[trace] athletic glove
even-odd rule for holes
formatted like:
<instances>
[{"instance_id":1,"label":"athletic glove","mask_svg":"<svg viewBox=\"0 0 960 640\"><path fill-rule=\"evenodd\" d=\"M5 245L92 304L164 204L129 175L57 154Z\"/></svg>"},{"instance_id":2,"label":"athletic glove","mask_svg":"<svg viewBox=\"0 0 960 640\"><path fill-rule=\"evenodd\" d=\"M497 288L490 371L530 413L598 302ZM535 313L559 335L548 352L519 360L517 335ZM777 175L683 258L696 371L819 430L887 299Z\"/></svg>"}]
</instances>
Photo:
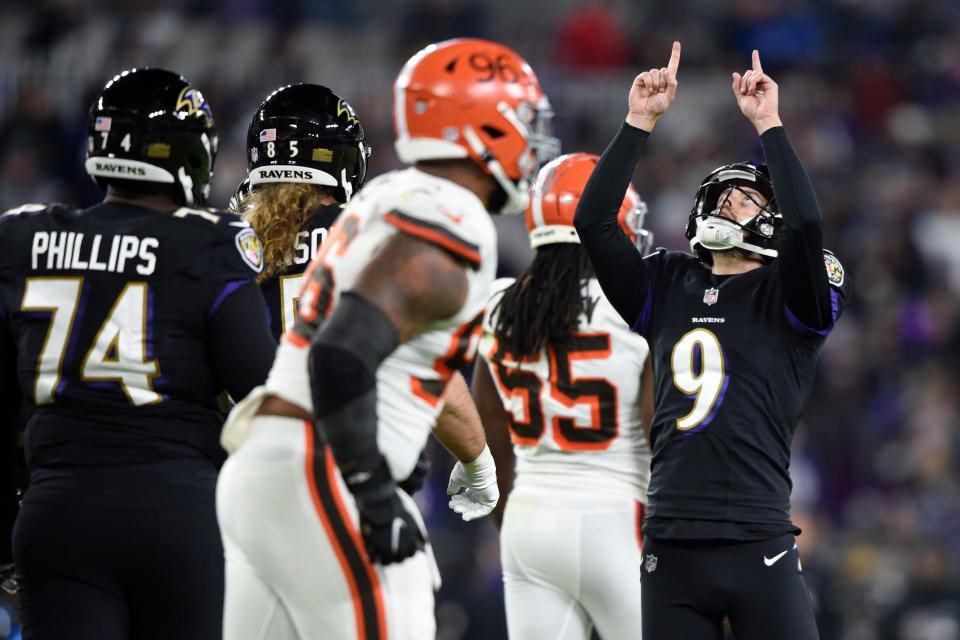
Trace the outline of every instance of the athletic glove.
<instances>
[{"instance_id":1,"label":"athletic glove","mask_svg":"<svg viewBox=\"0 0 960 640\"><path fill-rule=\"evenodd\" d=\"M345 481L356 501L360 516L360 528L369 558L373 562L385 565L402 561L424 548L425 541L416 519L406 508L384 458L379 455L379 463L370 471L357 471L345 476Z\"/></svg>"},{"instance_id":2,"label":"athletic glove","mask_svg":"<svg viewBox=\"0 0 960 640\"><path fill-rule=\"evenodd\" d=\"M474 461L467 463L457 462L452 471L448 485L447 493L452 497L449 503L450 508L460 514L465 522L486 516L494 509L499 499L499 491L496 479L496 466L489 447L485 445L484 449Z\"/></svg>"}]
</instances>

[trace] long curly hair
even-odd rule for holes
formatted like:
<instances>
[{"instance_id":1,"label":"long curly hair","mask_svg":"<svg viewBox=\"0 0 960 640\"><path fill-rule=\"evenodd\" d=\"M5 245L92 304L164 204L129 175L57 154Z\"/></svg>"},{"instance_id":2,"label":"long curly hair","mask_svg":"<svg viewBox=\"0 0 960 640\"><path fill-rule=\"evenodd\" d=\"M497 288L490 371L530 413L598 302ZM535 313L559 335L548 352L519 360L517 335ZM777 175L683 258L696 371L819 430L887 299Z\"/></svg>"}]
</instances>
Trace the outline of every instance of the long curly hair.
<instances>
[{"instance_id":1,"label":"long curly hair","mask_svg":"<svg viewBox=\"0 0 960 640\"><path fill-rule=\"evenodd\" d=\"M303 183L277 183L263 185L252 191L240 204L240 211L263 241L265 266L256 279L261 283L280 273L292 263L297 234L303 227L313 212L323 204L323 199L331 194L329 188Z\"/></svg>"},{"instance_id":2,"label":"long curly hair","mask_svg":"<svg viewBox=\"0 0 960 640\"><path fill-rule=\"evenodd\" d=\"M593 269L585 250L579 244L554 244L539 247L530 266L505 292L495 309L496 317L495 336L504 350L517 358L533 356L549 343L562 346L568 343L579 324L579 315L587 310L584 280L593 277Z\"/></svg>"}]
</instances>

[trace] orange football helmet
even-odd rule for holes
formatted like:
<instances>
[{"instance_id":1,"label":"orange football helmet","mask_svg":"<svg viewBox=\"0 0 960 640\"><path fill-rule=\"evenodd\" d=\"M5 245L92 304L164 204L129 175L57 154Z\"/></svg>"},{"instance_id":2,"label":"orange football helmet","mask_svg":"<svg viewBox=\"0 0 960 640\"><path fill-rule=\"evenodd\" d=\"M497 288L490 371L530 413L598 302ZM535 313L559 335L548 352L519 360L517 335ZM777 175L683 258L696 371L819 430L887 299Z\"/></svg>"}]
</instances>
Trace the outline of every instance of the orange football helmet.
<instances>
[{"instance_id":1,"label":"orange football helmet","mask_svg":"<svg viewBox=\"0 0 960 640\"><path fill-rule=\"evenodd\" d=\"M581 243L573 224L576 208L587 182L600 159L596 154L574 153L561 156L542 168L533 187L529 204L526 210L525 218L531 244L534 249L547 244L564 243ZM618 222L621 228L644 255L649 252L653 239L652 233L642 227L648 208L633 187L629 185L618 213Z\"/></svg>"},{"instance_id":2,"label":"orange football helmet","mask_svg":"<svg viewBox=\"0 0 960 640\"><path fill-rule=\"evenodd\" d=\"M497 181L508 197L501 213L520 213L526 205L528 188L540 167L559 153L559 141L550 135L551 109L535 75L523 58L504 45L481 39L455 39L428 46L412 57L404 66L394 84L394 121L397 153L401 161L411 164L423 160L470 158Z\"/></svg>"}]
</instances>

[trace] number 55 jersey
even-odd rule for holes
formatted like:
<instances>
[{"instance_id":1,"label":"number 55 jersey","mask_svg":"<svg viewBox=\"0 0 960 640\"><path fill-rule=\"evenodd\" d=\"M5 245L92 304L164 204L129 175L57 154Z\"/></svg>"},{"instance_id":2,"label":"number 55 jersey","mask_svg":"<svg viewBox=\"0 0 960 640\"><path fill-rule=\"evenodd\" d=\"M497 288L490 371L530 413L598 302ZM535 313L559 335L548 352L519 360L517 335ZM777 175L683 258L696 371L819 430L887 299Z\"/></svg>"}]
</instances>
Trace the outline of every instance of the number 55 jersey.
<instances>
[{"instance_id":1,"label":"number 55 jersey","mask_svg":"<svg viewBox=\"0 0 960 640\"><path fill-rule=\"evenodd\" d=\"M648 350L645 340L632 332L603 295L596 279L584 281L589 313L581 316L578 330L565 345L550 344L536 356L519 361L500 347L494 333L499 302L513 279L502 279L495 282L484 319L480 355L487 362L499 396L509 416L511 438L517 460L515 487L530 485L605 492L645 503L649 474L650 452L642 426L641 409L641 378Z\"/></svg>"},{"instance_id":2,"label":"number 55 jersey","mask_svg":"<svg viewBox=\"0 0 960 640\"><path fill-rule=\"evenodd\" d=\"M580 314L578 327L565 344L549 343L537 355L519 360L499 345L495 333L501 299L513 280L497 280L485 315L480 354L503 409L516 455L515 484L506 501L500 533L500 545L508 629L510 638L541 639L589 637L593 628L605 639L635 638L642 623L640 607L641 529L651 457L641 421L641 381L648 352L645 340L631 332L601 292L597 279L582 280L586 311ZM478 401L486 404L489 393L483 391Z\"/></svg>"}]
</instances>

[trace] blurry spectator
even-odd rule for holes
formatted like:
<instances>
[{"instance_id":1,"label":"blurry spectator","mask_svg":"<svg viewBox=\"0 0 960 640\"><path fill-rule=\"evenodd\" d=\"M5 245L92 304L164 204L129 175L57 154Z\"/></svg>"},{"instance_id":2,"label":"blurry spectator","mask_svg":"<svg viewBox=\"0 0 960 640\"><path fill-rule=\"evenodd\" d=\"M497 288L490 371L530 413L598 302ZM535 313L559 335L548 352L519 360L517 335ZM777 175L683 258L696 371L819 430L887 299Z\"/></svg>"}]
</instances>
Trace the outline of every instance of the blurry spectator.
<instances>
[{"instance_id":1,"label":"blurry spectator","mask_svg":"<svg viewBox=\"0 0 960 640\"><path fill-rule=\"evenodd\" d=\"M398 31L401 35L398 58L402 60L407 54L411 55L428 44L453 38L470 37L486 37L486 23L485 4L480 0L415 0L404 11L401 18Z\"/></svg>"},{"instance_id":2,"label":"blurry spectator","mask_svg":"<svg viewBox=\"0 0 960 640\"><path fill-rule=\"evenodd\" d=\"M220 205L233 190L245 164L243 133L256 104L281 82L321 82L355 98L374 148L370 178L394 167L389 87L403 59L429 42L450 37L519 35L507 43L530 54L551 98L565 149L599 152L612 134L610 114L623 112L625 78L644 70L631 66L633 51L680 36L687 54L677 106L693 115L665 119L655 158L643 159L636 177L659 245L680 250L692 192L701 176L730 156L760 160L755 141L726 102L732 64L754 46L781 69L781 92L791 95L791 137L806 160L824 213L825 245L838 253L856 287L844 322L829 339L798 437L795 508L809 522L799 539L808 578L824 640L957 639L949 600L960 601L953 585L960 585L960 324L960 3L955 0L847 0L831 3L791 0L672 0L654 7L622 0L361 0L352 3L251 0L43 0L2 6L0 18L0 208L48 200L92 201L99 190L76 169L87 134L73 119L103 75L136 64L197 67L193 75L215 98L221 147L215 178ZM480 527L458 527L445 508L445 473L433 472L435 508L426 511L446 582L437 600L440 638L503 638L503 611L495 551ZM524 269L530 253L511 219L500 224L503 273ZM909 548L935 548L936 572L930 558ZM462 549L485 549L463 558Z\"/></svg>"},{"instance_id":3,"label":"blurry spectator","mask_svg":"<svg viewBox=\"0 0 960 640\"><path fill-rule=\"evenodd\" d=\"M66 149L66 139L53 101L43 87L28 82L21 88L13 113L0 124L0 138L3 142L4 148L0 160L0 204L7 208L24 203L62 198L62 177L70 173L66 164L76 160Z\"/></svg>"},{"instance_id":4,"label":"blurry spectator","mask_svg":"<svg viewBox=\"0 0 960 640\"><path fill-rule=\"evenodd\" d=\"M955 569L947 552L942 548L931 546L916 549L912 552L904 551L910 556L908 567L910 579L904 598L885 619L881 626L881 640L960 640L960 589L951 575L951 570Z\"/></svg>"},{"instance_id":5,"label":"blurry spectator","mask_svg":"<svg viewBox=\"0 0 960 640\"><path fill-rule=\"evenodd\" d=\"M794 509L791 513L791 518L802 530L802 535L797 538L804 579L810 594L820 636L824 640L830 640L840 637L843 615L840 606L839 581L834 568L836 550L829 544L830 526L826 518L812 511L798 511Z\"/></svg>"},{"instance_id":6,"label":"blurry spectator","mask_svg":"<svg viewBox=\"0 0 960 640\"><path fill-rule=\"evenodd\" d=\"M571 70L580 72L601 71L622 68L628 64L630 56L630 45L628 35L621 26L622 22L616 15L610 0L586 0L567 15L558 27L554 47L556 60Z\"/></svg>"}]
</instances>

